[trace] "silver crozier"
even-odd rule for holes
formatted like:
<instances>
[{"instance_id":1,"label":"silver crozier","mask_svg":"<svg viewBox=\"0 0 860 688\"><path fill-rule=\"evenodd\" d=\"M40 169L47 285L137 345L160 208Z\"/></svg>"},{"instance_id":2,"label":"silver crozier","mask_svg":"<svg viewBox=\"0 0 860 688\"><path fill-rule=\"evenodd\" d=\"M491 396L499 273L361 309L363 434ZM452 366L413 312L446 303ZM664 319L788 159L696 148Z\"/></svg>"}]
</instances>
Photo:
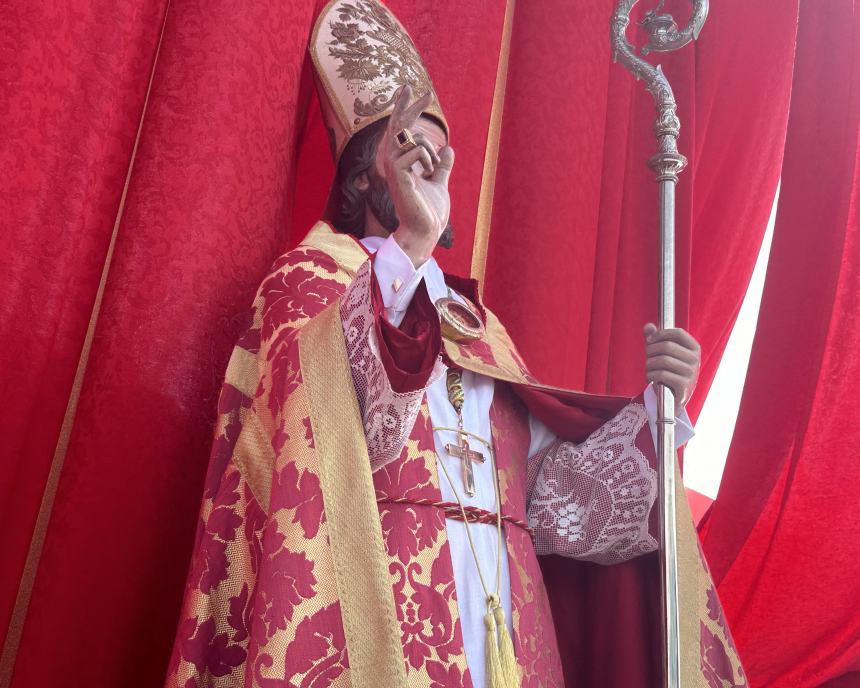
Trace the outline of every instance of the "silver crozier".
<instances>
[{"instance_id":1,"label":"silver crozier","mask_svg":"<svg viewBox=\"0 0 860 688\"><path fill-rule=\"evenodd\" d=\"M658 143L658 152L648 160L648 165L656 174L659 190L660 254L659 289L659 328L673 328L674 322L675 185L688 160L678 152L677 144L680 128L673 91L660 66L655 67L635 54L633 46L627 41L626 34L630 13L639 0L619 0L611 20L610 36L613 58L643 82L656 101L657 117L654 128ZM663 661L665 685L669 688L680 688L680 653L678 571L675 500L676 457L674 431L674 395L668 387L658 384L658 426L660 549L663 620ZM641 51L644 56L653 51L670 51L679 49L698 37L708 13L708 0L690 0L693 7L692 15L686 27L680 30L670 14L660 14L663 4L662 0L655 9L646 13L641 24L649 34L649 41Z\"/></svg>"}]
</instances>

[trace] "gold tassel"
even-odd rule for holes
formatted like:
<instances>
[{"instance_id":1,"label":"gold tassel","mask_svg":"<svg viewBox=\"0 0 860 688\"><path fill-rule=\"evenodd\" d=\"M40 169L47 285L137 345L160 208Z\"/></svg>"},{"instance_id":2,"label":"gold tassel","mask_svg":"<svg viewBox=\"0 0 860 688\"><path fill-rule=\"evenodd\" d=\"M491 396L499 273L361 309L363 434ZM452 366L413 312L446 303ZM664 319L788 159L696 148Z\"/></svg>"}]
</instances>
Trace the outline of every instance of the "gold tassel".
<instances>
[{"instance_id":1,"label":"gold tassel","mask_svg":"<svg viewBox=\"0 0 860 688\"><path fill-rule=\"evenodd\" d=\"M486 688L508 688L500 661L498 644L496 623L493 611L491 610L486 613L484 619L486 630L485 655L486 653Z\"/></svg>"},{"instance_id":2,"label":"gold tassel","mask_svg":"<svg viewBox=\"0 0 860 688\"><path fill-rule=\"evenodd\" d=\"M499 604L493 610L498 631L499 639L499 657L502 670L509 688L519 688L520 684L519 670L511 638L507 628L504 610Z\"/></svg>"}]
</instances>

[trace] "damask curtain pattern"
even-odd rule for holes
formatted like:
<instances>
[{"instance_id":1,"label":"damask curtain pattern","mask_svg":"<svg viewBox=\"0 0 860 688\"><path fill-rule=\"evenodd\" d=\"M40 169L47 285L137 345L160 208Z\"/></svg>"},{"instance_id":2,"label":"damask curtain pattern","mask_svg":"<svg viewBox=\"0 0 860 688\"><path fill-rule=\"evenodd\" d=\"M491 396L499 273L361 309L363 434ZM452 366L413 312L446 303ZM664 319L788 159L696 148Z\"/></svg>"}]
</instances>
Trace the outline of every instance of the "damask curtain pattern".
<instances>
[{"instance_id":1,"label":"damask curtain pattern","mask_svg":"<svg viewBox=\"0 0 860 688\"><path fill-rule=\"evenodd\" d=\"M0 544L0 637L5 637L49 471L70 395L122 192L166 7L164 0L120 2L50 2L5 4L0 14L0 167L4 172L0 193L0 251L2 258L0 316L0 387L6 400L0 413Z\"/></svg>"}]
</instances>

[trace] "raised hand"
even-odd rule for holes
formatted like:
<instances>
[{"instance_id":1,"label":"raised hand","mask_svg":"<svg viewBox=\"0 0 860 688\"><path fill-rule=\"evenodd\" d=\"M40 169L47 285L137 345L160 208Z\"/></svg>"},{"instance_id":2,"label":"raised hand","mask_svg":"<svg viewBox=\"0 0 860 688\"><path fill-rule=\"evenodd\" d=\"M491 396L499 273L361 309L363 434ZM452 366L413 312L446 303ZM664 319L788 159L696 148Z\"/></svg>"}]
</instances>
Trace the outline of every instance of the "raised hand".
<instances>
[{"instance_id":1,"label":"raised hand","mask_svg":"<svg viewBox=\"0 0 860 688\"><path fill-rule=\"evenodd\" d=\"M431 255L442 233L448 224L450 213L450 196L448 190L448 182L454 161L454 153L450 146L443 144L438 148L430 141L428 125L420 117L434 97L430 91L412 103L412 89L406 85L399 93L385 133L377 150L377 164L386 180L400 224L392 236L416 266L423 264ZM404 129L409 129L417 145L410 150L403 149L396 136Z\"/></svg>"},{"instance_id":2,"label":"raised hand","mask_svg":"<svg viewBox=\"0 0 860 688\"><path fill-rule=\"evenodd\" d=\"M677 328L660 330L651 322L644 326L643 332L646 342L646 377L649 382L664 384L674 391L676 411L680 411L691 396L698 377L700 366L700 347L697 341L683 329Z\"/></svg>"}]
</instances>

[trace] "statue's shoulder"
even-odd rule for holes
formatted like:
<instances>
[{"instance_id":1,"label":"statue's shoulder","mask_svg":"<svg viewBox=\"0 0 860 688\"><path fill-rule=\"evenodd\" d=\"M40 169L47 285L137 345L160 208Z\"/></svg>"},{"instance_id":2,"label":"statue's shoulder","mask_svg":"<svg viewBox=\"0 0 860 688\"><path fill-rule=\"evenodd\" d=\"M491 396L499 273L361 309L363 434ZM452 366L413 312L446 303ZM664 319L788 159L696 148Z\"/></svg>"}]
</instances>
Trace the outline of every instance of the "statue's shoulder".
<instances>
[{"instance_id":1,"label":"statue's shoulder","mask_svg":"<svg viewBox=\"0 0 860 688\"><path fill-rule=\"evenodd\" d=\"M333 230L327 223L319 222L308 233L299 245L276 258L258 290L257 299L264 298L272 292L282 293L298 290L298 294L313 295L313 291L308 289L312 283L325 287L345 289L351 282L360 266L367 260L369 255L357 240L350 236Z\"/></svg>"},{"instance_id":2,"label":"statue's shoulder","mask_svg":"<svg viewBox=\"0 0 860 688\"><path fill-rule=\"evenodd\" d=\"M254 308L255 314L254 321L260 325L264 340L270 337L272 333L300 327L311 318L340 297L352 281L358 268L368 257L360 243L350 236L335 232L329 225L321 222L314 226L302 242L296 247L279 256L260 285L255 298Z\"/></svg>"},{"instance_id":3,"label":"statue's shoulder","mask_svg":"<svg viewBox=\"0 0 860 688\"><path fill-rule=\"evenodd\" d=\"M335 263L338 269L349 274L350 278L354 277L360 266L368 259L370 254L354 236L336 231L328 223L321 221L314 225L300 244L294 251L303 252L314 260L321 260L327 264Z\"/></svg>"},{"instance_id":4,"label":"statue's shoulder","mask_svg":"<svg viewBox=\"0 0 860 688\"><path fill-rule=\"evenodd\" d=\"M447 304L437 302L437 308L443 321L443 333L449 332L444 341L446 353L449 359L464 369L514 384L532 384L536 382L501 321L482 301L478 282L473 278L467 278L445 273L445 282L450 294L455 295L468 312L445 313ZM459 336L452 330L458 330L467 336Z\"/></svg>"},{"instance_id":5,"label":"statue's shoulder","mask_svg":"<svg viewBox=\"0 0 860 688\"><path fill-rule=\"evenodd\" d=\"M297 246L283 253L275 259L267 277L263 282L263 287L270 278L277 280L279 275L284 275L294 269L308 270L318 273L320 277L329 277L338 273L342 273L352 278L362 263L368 258L368 254L357 240L349 235L337 232L324 222L318 222Z\"/></svg>"}]
</instances>

